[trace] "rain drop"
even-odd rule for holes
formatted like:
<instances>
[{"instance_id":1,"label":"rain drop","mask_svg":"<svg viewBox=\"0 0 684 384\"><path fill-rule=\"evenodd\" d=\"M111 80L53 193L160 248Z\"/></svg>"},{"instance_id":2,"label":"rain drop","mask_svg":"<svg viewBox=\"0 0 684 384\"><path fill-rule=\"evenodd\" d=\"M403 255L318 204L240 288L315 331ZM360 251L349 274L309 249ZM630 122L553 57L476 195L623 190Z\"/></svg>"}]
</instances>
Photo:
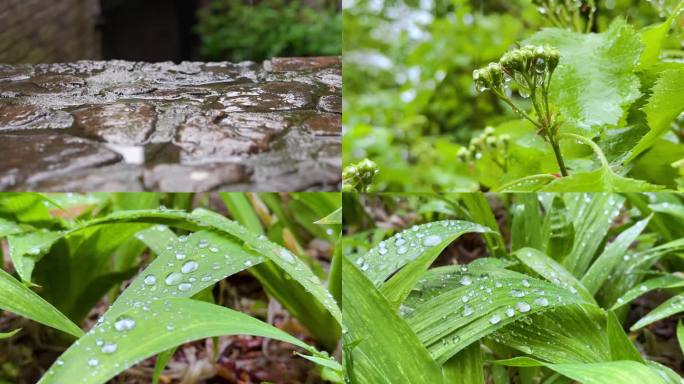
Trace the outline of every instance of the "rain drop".
<instances>
[{"instance_id":1,"label":"rain drop","mask_svg":"<svg viewBox=\"0 0 684 384\"><path fill-rule=\"evenodd\" d=\"M181 268L181 272L186 274L189 273L193 272L197 270L199 266L197 262L191 260L186 262L185 262Z\"/></svg>"},{"instance_id":2,"label":"rain drop","mask_svg":"<svg viewBox=\"0 0 684 384\"><path fill-rule=\"evenodd\" d=\"M131 318L126 316L122 316L117 319L114 324L114 328L118 331L128 331L132 330L135 326L136 324L135 320Z\"/></svg>"},{"instance_id":3,"label":"rain drop","mask_svg":"<svg viewBox=\"0 0 684 384\"><path fill-rule=\"evenodd\" d=\"M171 272L165 279L165 283L168 285L176 285L180 283L182 281L183 277L181 273L177 272Z\"/></svg>"},{"instance_id":4,"label":"rain drop","mask_svg":"<svg viewBox=\"0 0 684 384\"><path fill-rule=\"evenodd\" d=\"M492 324L496 324L500 322L501 321L501 317L499 315L495 314L489 320L490 323Z\"/></svg>"},{"instance_id":5,"label":"rain drop","mask_svg":"<svg viewBox=\"0 0 684 384\"><path fill-rule=\"evenodd\" d=\"M427 237L423 240L423 244L426 246L433 246L438 245L441 241L441 237L437 235L432 235Z\"/></svg>"},{"instance_id":6,"label":"rain drop","mask_svg":"<svg viewBox=\"0 0 684 384\"><path fill-rule=\"evenodd\" d=\"M192 284L188 283L181 283L178 287L179 290L182 291L187 291L191 289L192 288Z\"/></svg>"},{"instance_id":7,"label":"rain drop","mask_svg":"<svg viewBox=\"0 0 684 384\"><path fill-rule=\"evenodd\" d=\"M519 311L523 313L528 312L530 311L531 307L528 303L524 302L518 302L516 305L516 307Z\"/></svg>"},{"instance_id":8,"label":"rain drop","mask_svg":"<svg viewBox=\"0 0 684 384\"><path fill-rule=\"evenodd\" d=\"M153 275L147 275L144 279L144 284L151 286L155 285L157 281L155 276Z\"/></svg>"},{"instance_id":9,"label":"rain drop","mask_svg":"<svg viewBox=\"0 0 684 384\"><path fill-rule=\"evenodd\" d=\"M101 351L106 354L110 354L115 353L118 347L117 344L107 342L109 343L106 343L102 346Z\"/></svg>"}]
</instances>

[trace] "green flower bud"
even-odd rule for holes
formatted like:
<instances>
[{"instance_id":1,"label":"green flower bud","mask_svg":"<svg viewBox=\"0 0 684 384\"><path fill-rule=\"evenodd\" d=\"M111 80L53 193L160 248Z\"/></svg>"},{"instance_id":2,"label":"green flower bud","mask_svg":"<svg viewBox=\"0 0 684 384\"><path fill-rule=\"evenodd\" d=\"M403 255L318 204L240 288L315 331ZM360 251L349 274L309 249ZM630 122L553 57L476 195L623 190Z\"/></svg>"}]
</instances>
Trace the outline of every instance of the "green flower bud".
<instances>
[{"instance_id":1,"label":"green flower bud","mask_svg":"<svg viewBox=\"0 0 684 384\"><path fill-rule=\"evenodd\" d=\"M458 159L462 162L466 162L469 160L470 154L468 150L464 147L463 147L458 150L457 155Z\"/></svg>"},{"instance_id":2,"label":"green flower bud","mask_svg":"<svg viewBox=\"0 0 684 384\"><path fill-rule=\"evenodd\" d=\"M557 49L553 48L550 48L546 50L546 59L549 72L553 72L557 66L559 62L560 58L560 53Z\"/></svg>"},{"instance_id":3,"label":"green flower bud","mask_svg":"<svg viewBox=\"0 0 684 384\"><path fill-rule=\"evenodd\" d=\"M502 143L502 144L507 145L510 141L510 135L506 134L504 134L499 137Z\"/></svg>"},{"instance_id":4,"label":"green flower bud","mask_svg":"<svg viewBox=\"0 0 684 384\"><path fill-rule=\"evenodd\" d=\"M495 131L493 127L492 127L489 126L484 129L484 134L485 136L489 136L493 135Z\"/></svg>"},{"instance_id":5,"label":"green flower bud","mask_svg":"<svg viewBox=\"0 0 684 384\"><path fill-rule=\"evenodd\" d=\"M342 172L343 181L342 190L344 192L365 192L371 184L375 176L378 172L377 166L372 160L364 159L358 163L350 165L344 168Z\"/></svg>"},{"instance_id":6,"label":"green flower bud","mask_svg":"<svg viewBox=\"0 0 684 384\"><path fill-rule=\"evenodd\" d=\"M496 137L490 136L491 137L487 137L485 141L487 148L492 149L496 149L498 145L498 141Z\"/></svg>"},{"instance_id":7,"label":"green flower bud","mask_svg":"<svg viewBox=\"0 0 684 384\"><path fill-rule=\"evenodd\" d=\"M498 63L490 63L487 67L487 69L489 73L492 80L492 87L500 87L503 82L503 71L501 65Z\"/></svg>"},{"instance_id":8,"label":"green flower bud","mask_svg":"<svg viewBox=\"0 0 684 384\"><path fill-rule=\"evenodd\" d=\"M519 50L514 50L504 54L500 61L502 68L512 76L514 72L518 71L522 71L524 68L524 58L522 54Z\"/></svg>"}]
</instances>

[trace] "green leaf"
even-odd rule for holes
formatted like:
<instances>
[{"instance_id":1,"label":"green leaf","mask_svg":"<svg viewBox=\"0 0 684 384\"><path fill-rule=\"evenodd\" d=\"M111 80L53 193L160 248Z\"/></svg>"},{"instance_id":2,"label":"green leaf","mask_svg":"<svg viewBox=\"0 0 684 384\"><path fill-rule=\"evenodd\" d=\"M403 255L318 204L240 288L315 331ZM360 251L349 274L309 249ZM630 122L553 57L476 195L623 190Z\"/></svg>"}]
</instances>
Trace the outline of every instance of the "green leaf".
<instances>
[{"instance_id":1,"label":"green leaf","mask_svg":"<svg viewBox=\"0 0 684 384\"><path fill-rule=\"evenodd\" d=\"M497 361L494 363L510 366L526 367L539 366L544 366L572 379L585 384L641 384L645 383L658 384L668 384L653 370L648 365L633 361L615 361L594 363L576 364L551 364L524 357L519 357L511 359Z\"/></svg>"},{"instance_id":2,"label":"green leaf","mask_svg":"<svg viewBox=\"0 0 684 384\"><path fill-rule=\"evenodd\" d=\"M39 382L43 384L64 383L98 384L106 381L133 364L178 345L191 341L215 336L243 334L270 338L287 342L303 348L312 353L317 353L314 349L298 339L270 325L249 316L233 310L204 302L181 298L168 298L151 302L148 306L131 309L123 313L123 317L106 319L98 327L97 332L91 331L79 340L79 344L82 348L69 348L56 362Z\"/></svg>"},{"instance_id":3,"label":"green leaf","mask_svg":"<svg viewBox=\"0 0 684 384\"><path fill-rule=\"evenodd\" d=\"M626 254L629 247L637 238L649 223L652 216L651 214L646 218L636 223L631 227L619 234L615 240L608 245L581 279L582 283L592 295L597 293L598 291L612 273L617 265L621 262Z\"/></svg>"},{"instance_id":4,"label":"green leaf","mask_svg":"<svg viewBox=\"0 0 684 384\"><path fill-rule=\"evenodd\" d=\"M579 281L561 265L551 258L538 250L530 248L523 248L514 253L515 256L531 269L549 281L555 284L563 287L567 289L572 293L578 293L587 302L596 304L592 295L583 284Z\"/></svg>"},{"instance_id":5,"label":"green leaf","mask_svg":"<svg viewBox=\"0 0 684 384\"><path fill-rule=\"evenodd\" d=\"M616 126L623 116L625 109L640 96L638 77L634 74L641 52L641 44L638 33L622 19L615 19L604 33L582 34L560 29L545 29L532 36L526 43L537 45L552 45L561 51L560 63L554 73L550 87L550 102L560 109L561 115L568 121L561 129L565 131L574 131L588 137L594 136L600 128L607 125Z\"/></svg>"},{"instance_id":6,"label":"green leaf","mask_svg":"<svg viewBox=\"0 0 684 384\"><path fill-rule=\"evenodd\" d=\"M83 333L80 328L50 304L35 293L23 285L3 270L0 268L0 308L20 315L78 337L80 337Z\"/></svg>"},{"instance_id":7,"label":"green leaf","mask_svg":"<svg viewBox=\"0 0 684 384\"><path fill-rule=\"evenodd\" d=\"M538 199L536 194L526 193L515 194L515 202L512 207L511 241L511 252L524 247L528 247L542 250L542 224L543 222Z\"/></svg>"},{"instance_id":8,"label":"green leaf","mask_svg":"<svg viewBox=\"0 0 684 384\"><path fill-rule=\"evenodd\" d=\"M617 299L617 302L612 307L613 310L628 304L636 298L656 289L673 288L684 287L684 279L675 275L667 275L645 281L626 292L624 295Z\"/></svg>"},{"instance_id":9,"label":"green leaf","mask_svg":"<svg viewBox=\"0 0 684 384\"><path fill-rule=\"evenodd\" d=\"M621 360L631 360L644 363L644 360L637 349L628 337L614 312L609 311L606 317L607 323L606 330L611 352L611 358L616 361Z\"/></svg>"},{"instance_id":10,"label":"green leaf","mask_svg":"<svg viewBox=\"0 0 684 384\"><path fill-rule=\"evenodd\" d=\"M576 277L582 276L591 263L597 251L602 244L615 218L619 214L625 199L619 195L611 194L563 194L569 217L574 219L575 239L572 251L561 263Z\"/></svg>"},{"instance_id":11,"label":"green leaf","mask_svg":"<svg viewBox=\"0 0 684 384\"><path fill-rule=\"evenodd\" d=\"M7 339L12 337L22 330L21 329L21 328L8 332L5 333L1 332L0 333L0 340Z\"/></svg>"},{"instance_id":12,"label":"green leaf","mask_svg":"<svg viewBox=\"0 0 684 384\"><path fill-rule=\"evenodd\" d=\"M320 224L324 225L331 224L342 224L342 208L339 208L334 211L328 215L321 219L315 222L315 224Z\"/></svg>"},{"instance_id":13,"label":"green leaf","mask_svg":"<svg viewBox=\"0 0 684 384\"><path fill-rule=\"evenodd\" d=\"M355 384L388 384L408 382L418 384L442 384L442 373L440 368L434 361L404 320L400 318L369 280L347 259L343 257L343 318L348 331L344 333L345 344L349 347L346 356L347 366L353 365L353 372L347 372Z\"/></svg>"},{"instance_id":14,"label":"green leaf","mask_svg":"<svg viewBox=\"0 0 684 384\"><path fill-rule=\"evenodd\" d=\"M491 233L491 230L481 225L466 221L454 220L445 220L415 226L399 233L381 242L364 255L357 258L354 262L376 287L380 286L386 278L405 265L419 258L424 254L436 247L444 248L450 242L465 233Z\"/></svg>"},{"instance_id":15,"label":"green leaf","mask_svg":"<svg viewBox=\"0 0 684 384\"><path fill-rule=\"evenodd\" d=\"M514 180L495 189L494 192L508 193L509 192L532 192L540 190L549 183L558 178L549 174L540 174L538 175L534 175Z\"/></svg>"},{"instance_id":16,"label":"green leaf","mask_svg":"<svg viewBox=\"0 0 684 384\"><path fill-rule=\"evenodd\" d=\"M663 190L664 186L651 184L645 181L630 178L618 175L608 166L604 165L594 171L573 173L569 176L554 180L541 190L547 192L653 192Z\"/></svg>"},{"instance_id":17,"label":"green leaf","mask_svg":"<svg viewBox=\"0 0 684 384\"><path fill-rule=\"evenodd\" d=\"M426 284L435 283L434 279L425 278L412 294L420 298L414 307L407 305L404 309L407 321L438 363L443 363L467 346L507 325L518 321L538 312L543 312L576 303L587 303L582 297L562 288L537 279L518 274L509 277L493 276L494 270L483 273L473 273L465 271L453 272L442 276L441 288L437 288L437 292L425 297ZM444 284L445 280L456 281L460 285L456 288L449 284Z\"/></svg>"},{"instance_id":18,"label":"green leaf","mask_svg":"<svg viewBox=\"0 0 684 384\"><path fill-rule=\"evenodd\" d=\"M542 238L546 240L543 248L544 252L555 260L560 261L564 259L572 250L575 236L575 230L572 220L568 217L568 213L562 195L558 194L554 194L551 201L551 205L544 218L542 233Z\"/></svg>"},{"instance_id":19,"label":"green leaf","mask_svg":"<svg viewBox=\"0 0 684 384\"><path fill-rule=\"evenodd\" d=\"M684 312L684 292L667 300L638 321L629 329L634 331L644 327L657 321L678 313Z\"/></svg>"},{"instance_id":20,"label":"green leaf","mask_svg":"<svg viewBox=\"0 0 684 384\"><path fill-rule=\"evenodd\" d=\"M453 384L485 384L484 367L482 359L482 355L479 342L475 342L448 360L442 367L444 383Z\"/></svg>"},{"instance_id":21,"label":"green leaf","mask_svg":"<svg viewBox=\"0 0 684 384\"><path fill-rule=\"evenodd\" d=\"M629 159L633 159L641 153L651 147L659 137L665 134L670 128L672 121L684 111L684 81L684 64L677 69L670 69L663 72L652 89L652 94L643 110L646 116L650 130L645 136L643 136L631 153Z\"/></svg>"}]
</instances>

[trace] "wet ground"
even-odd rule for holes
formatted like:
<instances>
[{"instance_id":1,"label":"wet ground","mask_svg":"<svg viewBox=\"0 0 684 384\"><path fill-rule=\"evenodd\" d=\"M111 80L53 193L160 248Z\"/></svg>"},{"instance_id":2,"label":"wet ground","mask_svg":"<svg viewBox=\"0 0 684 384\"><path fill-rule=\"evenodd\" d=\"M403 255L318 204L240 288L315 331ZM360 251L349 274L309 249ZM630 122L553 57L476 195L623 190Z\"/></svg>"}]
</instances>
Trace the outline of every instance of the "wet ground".
<instances>
[{"instance_id":1,"label":"wet ground","mask_svg":"<svg viewBox=\"0 0 684 384\"><path fill-rule=\"evenodd\" d=\"M179 191L241 190L260 191L338 190L341 179L341 62L335 57L317 58L277 58L261 63L144 63L120 61L85 61L62 64L0 66L0 190L83 191L135 191L146 190Z\"/></svg>"}]
</instances>

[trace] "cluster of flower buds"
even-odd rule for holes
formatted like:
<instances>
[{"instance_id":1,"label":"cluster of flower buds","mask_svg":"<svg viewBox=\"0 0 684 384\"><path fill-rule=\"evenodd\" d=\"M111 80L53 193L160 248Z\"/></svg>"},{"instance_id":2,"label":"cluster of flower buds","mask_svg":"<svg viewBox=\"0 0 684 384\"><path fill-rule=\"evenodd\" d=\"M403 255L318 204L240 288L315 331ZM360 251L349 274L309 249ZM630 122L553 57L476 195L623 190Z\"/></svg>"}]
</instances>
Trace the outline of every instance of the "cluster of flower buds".
<instances>
[{"instance_id":1,"label":"cluster of flower buds","mask_svg":"<svg viewBox=\"0 0 684 384\"><path fill-rule=\"evenodd\" d=\"M578 32L584 31L588 32L591 26L596 8L595 0L531 0L535 4L539 13L543 15L551 21L554 26L567 29L574 29ZM589 15L589 20L583 28L580 15Z\"/></svg>"},{"instance_id":2,"label":"cluster of flower buds","mask_svg":"<svg viewBox=\"0 0 684 384\"><path fill-rule=\"evenodd\" d=\"M526 46L504 54L498 63L491 63L486 67L473 71L473 77L477 90L481 92L490 89L500 92L512 78L517 82L521 96L529 97L531 88L541 86L548 80L560 61L560 53L557 49L546 46Z\"/></svg>"},{"instance_id":3,"label":"cluster of flower buds","mask_svg":"<svg viewBox=\"0 0 684 384\"><path fill-rule=\"evenodd\" d=\"M499 163L497 154L500 150L503 154L504 160L506 155L508 146L510 140L510 136L506 134L495 136L493 127L486 127L482 134L481 134L472 138L468 146L460 148L457 154L458 159L462 162L468 163L482 158L485 153L490 153L495 162ZM500 166L504 167L504 163L501 163Z\"/></svg>"},{"instance_id":4,"label":"cluster of flower buds","mask_svg":"<svg viewBox=\"0 0 684 384\"><path fill-rule=\"evenodd\" d=\"M343 181L342 192L366 192L372 183L374 178L378 172L378 168L375 162L368 159L365 159L355 164L352 164L344 168L342 174Z\"/></svg>"}]
</instances>

